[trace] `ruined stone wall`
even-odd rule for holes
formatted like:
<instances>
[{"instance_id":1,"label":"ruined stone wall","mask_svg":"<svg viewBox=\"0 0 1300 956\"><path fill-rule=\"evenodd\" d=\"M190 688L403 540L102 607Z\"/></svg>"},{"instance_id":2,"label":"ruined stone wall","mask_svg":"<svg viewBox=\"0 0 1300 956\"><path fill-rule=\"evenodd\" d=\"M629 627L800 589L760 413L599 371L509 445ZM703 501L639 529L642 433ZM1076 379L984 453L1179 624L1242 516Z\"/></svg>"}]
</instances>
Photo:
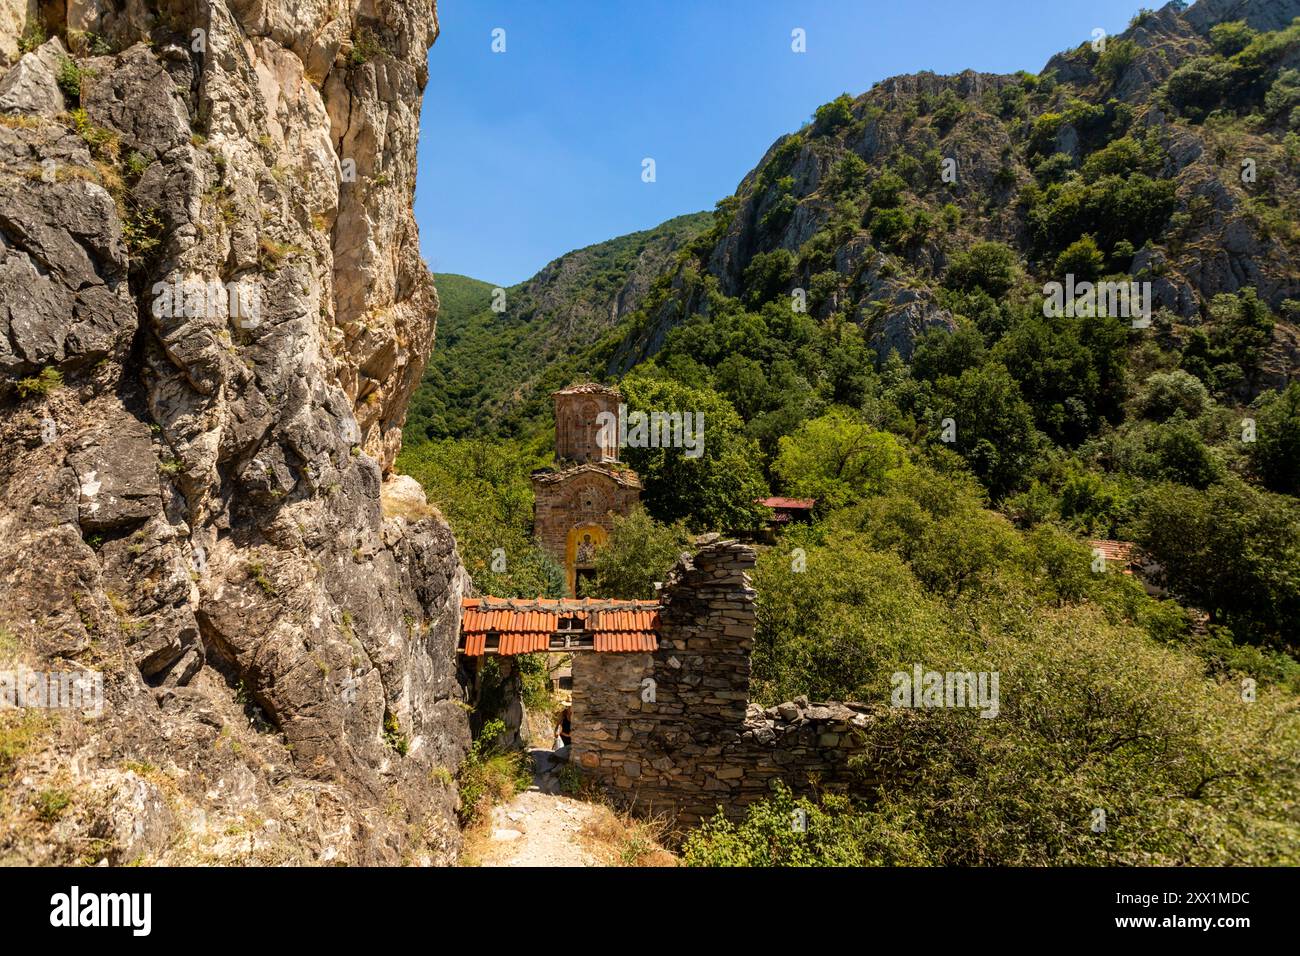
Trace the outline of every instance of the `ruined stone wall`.
<instances>
[{"instance_id":1,"label":"ruined stone wall","mask_svg":"<svg viewBox=\"0 0 1300 956\"><path fill-rule=\"evenodd\" d=\"M756 560L753 549L733 542L723 542L703 548L693 559L683 558L664 586L660 649L644 654L576 653L573 668L573 758L579 767L614 794L646 812L666 812L688 825L713 815L719 807L732 816L769 793L775 780L781 780L798 793L816 786L840 791L861 780L849 758L864 751L872 717L866 706L840 703L815 704L802 699L765 709L748 703L750 666L755 620L755 593L747 573Z\"/></svg>"}]
</instances>

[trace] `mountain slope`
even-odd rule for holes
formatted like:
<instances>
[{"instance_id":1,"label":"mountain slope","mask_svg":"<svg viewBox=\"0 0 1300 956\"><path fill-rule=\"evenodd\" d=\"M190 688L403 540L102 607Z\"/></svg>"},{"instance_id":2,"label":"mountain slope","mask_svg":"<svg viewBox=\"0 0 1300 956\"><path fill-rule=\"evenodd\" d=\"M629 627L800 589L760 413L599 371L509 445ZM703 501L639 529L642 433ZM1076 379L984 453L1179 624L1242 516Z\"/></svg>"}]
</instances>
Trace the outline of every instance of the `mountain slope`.
<instances>
[{"instance_id":1,"label":"mountain slope","mask_svg":"<svg viewBox=\"0 0 1300 956\"><path fill-rule=\"evenodd\" d=\"M1298 155L1292 124L1300 43L1294 29L1232 60L1233 39L1209 35L1225 11L1252 10L1255 22L1270 24L1300 13L1300 3L1202 4L1183 13L1176 4L1140 16L1100 53L1087 44L1051 59L1042 75L920 74L886 80L855 100L844 97L819 109L813 124L778 141L720 209L712 243L696 259L681 264L673 280L682 289L646 315L613 351L611 370L628 368L659 350L669 327L703 308L711 290L756 307L803 287L816 317L843 314L864 328L882 358L895 348L906 359L923 330L956 326L939 288L954 255L982 240L1011 245L1027 272L1038 281L1057 279L1056 258L1087 233L1102 243L1107 269L1154 280L1155 304L1186 320L1204 312L1212 296L1251 286L1275 309L1300 294L1300 233L1296 231ZM1259 176L1253 184L1240 181L1241 161L1253 160ZM1238 75L1229 79L1204 71L1228 66Z\"/></svg>"},{"instance_id":2,"label":"mountain slope","mask_svg":"<svg viewBox=\"0 0 1300 956\"><path fill-rule=\"evenodd\" d=\"M596 340L641 304L651 280L667 267L678 250L704 230L712 219L707 213L677 217L649 230L634 233L568 253L553 261L532 278L505 291L503 312L491 310L491 286L458 276L451 285L441 276L437 285L444 298L438 344L414 398L405 433L408 441L468 434L472 432L510 430L506 421L527 396L539 396L544 405L546 385L539 386L539 375L552 366L568 363L576 346ZM445 298L450 288L457 298L450 305Z\"/></svg>"},{"instance_id":3,"label":"mountain slope","mask_svg":"<svg viewBox=\"0 0 1300 956\"><path fill-rule=\"evenodd\" d=\"M711 228L674 257L645 297L601 342L577 355L559 354L563 369L544 379L547 387L577 372L615 378L662 351L672 331L695 318L736 309L790 308L792 294L802 294L811 318L849 323L860 329L879 362L895 352L908 361L924 333L975 323L994 340L1045 282L1060 281L1084 253L1096 275L1150 282L1160 333L1181 346L1225 335L1211 306L1216 295L1252 289L1275 315L1255 369L1235 389L1242 401L1294 379L1300 360L1296 302L1300 293L1300 33L1288 24L1300 13L1298 0L1203 0L1140 13L1127 30L1096 50L1090 42L1051 58L1041 74L916 74L883 80L863 95L824 104L805 128L777 140L732 196L720 201ZM515 429L548 412L539 391L517 377L474 395L475 405L517 408ZM989 241L1009 249L1009 281L990 284L971 270L966 252ZM813 389L822 387L805 367L797 371Z\"/></svg>"}]
</instances>

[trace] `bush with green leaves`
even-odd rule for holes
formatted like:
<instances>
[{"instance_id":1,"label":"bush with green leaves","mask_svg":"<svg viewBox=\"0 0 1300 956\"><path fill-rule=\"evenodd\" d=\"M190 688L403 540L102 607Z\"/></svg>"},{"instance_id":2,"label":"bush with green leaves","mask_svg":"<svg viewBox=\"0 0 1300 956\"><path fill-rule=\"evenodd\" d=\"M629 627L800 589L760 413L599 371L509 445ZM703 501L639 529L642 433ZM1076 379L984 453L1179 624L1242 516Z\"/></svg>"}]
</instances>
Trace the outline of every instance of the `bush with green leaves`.
<instances>
[{"instance_id":1,"label":"bush with green leaves","mask_svg":"<svg viewBox=\"0 0 1300 956\"><path fill-rule=\"evenodd\" d=\"M37 375L21 379L16 382L15 388L20 398L39 397L47 396L61 388L64 382L62 374L58 369L48 366L40 371Z\"/></svg>"},{"instance_id":2,"label":"bush with green leaves","mask_svg":"<svg viewBox=\"0 0 1300 956\"><path fill-rule=\"evenodd\" d=\"M924 865L926 861L918 836L907 818L878 813L842 795L826 794L819 799L794 797L787 786L777 781L773 797L750 806L741 822L733 822L722 812L689 834L681 850L684 865L696 867L816 867L834 866Z\"/></svg>"},{"instance_id":3,"label":"bush with green leaves","mask_svg":"<svg viewBox=\"0 0 1300 956\"><path fill-rule=\"evenodd\" d=\"M1292 495L1300 495L1300 383L1293 382L1280 392L1266 393L1257 404L1255 427L1255 441L1250 447L1251 464L1266 486L1271 490Z\"/></svg>"},{"instance_id":4,"label":"bush with green leaves","mask_svg":"<svg viewBox=\"0 0 1300 956\"><path fill-rule=\"evenodd\" d=\"M595 562L596 579L589 585L584 581L584 595L624 599L650 599L656 597L655 584L663 581L681 554L691 549L693 538L683 521L670 524L658 523L640 506L625 516L615 516L608 543L597 551Z\"/></svg>"},{"instance_id":5,"label":"bush with green leaves","mask_svg":"<svg viewBox=\"0 0 1300 956\"><path fill-rule=\"evenodd\" d=\"M1201 380L1210 388L1220 394L1237 392L1250 386L1258 374L1261 357L1270 340L1275 321L1268 304L1259 299L1255 289L1247 287L1238 293L1220 293L1211 300L1207 327L1193 329L1180 357L1181 367Z\"/></svg>"},{"instance_id":6,"label":"bush with green leaves","mask_svg":"<svg viewBox=\"0 0 1300 956\"><path fill-rule=\"evenodd\" d=\"M1112 317L1076 317L1046 318L1038 314L1022 320L1007 332L991 351L992 359L1002 363L1019 385L1027 402L1032 409L1037 427L1058 444L1069 448L1081 442L1103 422L1117 422L1122 418L1128 336L1127 321Z\"/></svg>"},{"instance_id":7,"label":"bush with green leaves","mask_svg":"<svg viewBox=\"0 0 1300 956\"><path fill-rule=\"evenodd\" d=\"M72 58L64 57L61 61L56 80L60 89L74 106L79 104L82 94L83 72Z\"/></svg>"},{"instance_id":8,"label":"bush with green leaves","mask_svg":"<svg viewBox=\"0 0 1300 956\"><path fill-rule=\"evenodd\" d=\"M932 382L946 376L957 377L967 370L979 367L986 360L987 352L982 333L972 321L959 322L955 330L939 327L924 333L917 341L911 360L911 370L914 377L919 380Z\"/></svg>"},{"instance_id":9,"label":"bush with green leaves","mask_svg":"<svg viewBox=\"0 0 1300 956\"><path fill-rule=\"evenodd\" d=\"M1158 234L1174 209L1175 181L1135 173L1127 176L1104 175L1091 184L1076 176L1063 183L1050 185L1037 196L1027 211L1027 220L1036 246L1044 254L1059 252L1086 234L1092 235L1099 246L1108 250L1121 240L1129 241L1136 249Z\"/></svg>"},{"instance_id":10,"label":"bush with green leaves","mask_svg":"<svg viewBox=\"0 0 1300 956\"><path fill-rule=\"evenodd\" d=\"M820 819L812 836L788 830L792 810L827 806L779 792L738 823L715 819L687 839L686 861L701 865L815 865L903 861L941 865L1039 865L1295 863L1300 842L1295 816L1300 800L1300 718L1285 691L1268 686L1297 673L1279 657L1236 655L1233 665L1260 668L1247 674L1262 679L1256 698L1242 695L1239 672L1223 671L1217 680L1206 680L1206 649L1189 644L1180 610L1150 599L1125 575L1093 575L1079 542L1047 528L1023 539L1010 530L984 563L989 572L973 591L954 570L979 546L965 513L938 526L964 535L954 548L923 544L908 560L947 569L931 580L954 597L938 602L898 558L878 552L862 532L808 528L762 556L754 576L761 595L753 679L762 700L773 701L804 693L819 699L856 699L881 705L862 767L865 783L886 763L892 784L869 801L833 805L835 820ZM889 674L915 662L934 670L990 670L1000 674L999 715L988 720L971 711L913 711L888 708ZM896 525L896 547L926 537L926 502L937 509L946 486L932 478L862 519L862 528ZM1095 830L1098 807L1105 812L1106 829ZM1062 584L1063 569L1075 584Z\"/></svg>"},{"instance_id":11,"label":"bush with green leaves","mask_svg":"<svg viewBox=\"0 0 1300 956\"><path fill-rule=\"evenodd\" d=\"M898 207L902 201L902 196L907 187L907 183L905 179L888 167L872 180L869 189L869 197L871 205L874 209L886 209Z\"/></svg>"},{"instance_id":12,"label":"bush with green leaves","mask_svg":"<svg viewBox=\"0 0 1300 956\"><path fill-rule=\"evenodd\" d=\"M1168 372L1157 372L1148 377L1137 399L1137 404L1144 416L1158 422L1166 421L1177 413L1193 419L1199 416L1212 403L1204 384L1197 378L1182 370L1173 370Z\"/></svg>"},{"instance_id":13,"label":"bush with green leaves","mask_svg":"<svg viewBox=\"0 0 1300 956\"><path fill-rule=\"evenodd\" d=\"M509 801L514 795L530 786L532 781L531 762L526 753L501 747L500 740L505 731L505 724L500 720L493 720L486 723L472 744L461 766L457 780L457 788L460 800L458 815L462 826L471 827L485 823L493 805Z\"/></svg>"},{"instance_id":14,"label":"bush with green leaves","mask_svg":"<svg viewBox=\"0 0 1300 956\"><path fill-rule=\"evenodd\" d=\"M1092 281L1101 275L1105 265L1105 257L1090 234L1086 235L1070 245L1056 258L1053 271L1055 276L1063 278L1072 274L1077 282Z\"/></svg>"}]
</instances>

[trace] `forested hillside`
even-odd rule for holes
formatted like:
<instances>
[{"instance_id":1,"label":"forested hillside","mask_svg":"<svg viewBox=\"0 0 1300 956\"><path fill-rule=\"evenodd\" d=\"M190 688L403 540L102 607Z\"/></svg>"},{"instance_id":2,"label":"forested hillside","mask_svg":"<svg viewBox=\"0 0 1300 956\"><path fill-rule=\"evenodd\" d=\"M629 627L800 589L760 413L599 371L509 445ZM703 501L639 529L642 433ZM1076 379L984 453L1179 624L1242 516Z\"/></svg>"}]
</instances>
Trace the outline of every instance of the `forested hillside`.
<instances>
[{"instance_id":1,"label":"forested hillside","mask_svg":"<svg viewBox=\"0 0 1300 956\"><path fill-rule=\"evenodd\" d=\"M497 432L525 400L541 394L537 380L558 364L567 366L575 354L600 337L641 304L651 281L664 270L680 247L708 227L712 217L701 213L674 218L651 230L634 233L568 253L550 263L533 278L505 290L494 308L492 284L458 276L436 276L441 298L439 338L409 412L405 435L408 444L434 438ZM532 401L522 415L534 421L548 411L549 403Z\"/></svg>"},{"instance_id":2,"label":"forested hillside","mask_svg":"<svg viewBox=\"0 0 1300 956\"><path fill-rule=\"evenodd\" d=\"M503 366L458 392L436 354L430 380L446 404L425 423L400 463L423 480L463 540L486 521L526 543L530 520L525 475L544 455L550 390L584 374L619 384L632 409L705 412L706 453L693 460L672 449L627 449L626 459L644 478L646 513L624 520L601 557L597 591L618 597L643 595L668 567L688 532L745 530L757 522L753 498L771 492L818 499L814 524L785 533L759 560L754 693L768 704L798 696L887 702L890 673L913 666L1001 671L1003 704L998 720L948 713L889 724L906 788L803 804L820 822L816 842L789 832L790 797L779 795L739 826L721 821L693 836L686 858L695 863L1298 863L1300 855L1300 289L1300 19L1298 0L1207 0L1138 13L1126 32L1055 56L1039 73L899 76L817 108L807 126L779 139L700 233L682 239L635 309L572 329L549 312L469 321L484 349L471 364ZM1050 283L1149 282L1150 315L1101 308L1044 309ZM1131 540L1147 558L1143 580L1097 563L1089 539ZM536 593L538 574L474 574L485 591ZM541 342L522 373L511 343Z\"/></svg>"}]
</instances>

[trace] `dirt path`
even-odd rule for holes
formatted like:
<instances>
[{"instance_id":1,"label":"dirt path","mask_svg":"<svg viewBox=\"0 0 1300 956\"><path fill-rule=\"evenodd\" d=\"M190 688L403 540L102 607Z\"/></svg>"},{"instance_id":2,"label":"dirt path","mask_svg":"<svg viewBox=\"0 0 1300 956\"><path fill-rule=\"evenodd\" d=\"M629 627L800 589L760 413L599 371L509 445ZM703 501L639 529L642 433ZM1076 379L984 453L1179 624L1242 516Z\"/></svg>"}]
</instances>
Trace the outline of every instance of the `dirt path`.
<instances>
[{"instance_id":1,"label":"dirt path","mask_svg":"<svg viewBox=\"0 0 1300 956\"><path fill-rule=\"evenodd\" d=\"M561 795L557 791L556 765L550 750L532 750L536 770L533 785L506 804L494 808L485 843L481 850L480 865L495 867L529 867L602 866L607 864L593 851L593 842L583 834L584 827L599 820L604 808Z\"/></svg>"}]
</instances>

